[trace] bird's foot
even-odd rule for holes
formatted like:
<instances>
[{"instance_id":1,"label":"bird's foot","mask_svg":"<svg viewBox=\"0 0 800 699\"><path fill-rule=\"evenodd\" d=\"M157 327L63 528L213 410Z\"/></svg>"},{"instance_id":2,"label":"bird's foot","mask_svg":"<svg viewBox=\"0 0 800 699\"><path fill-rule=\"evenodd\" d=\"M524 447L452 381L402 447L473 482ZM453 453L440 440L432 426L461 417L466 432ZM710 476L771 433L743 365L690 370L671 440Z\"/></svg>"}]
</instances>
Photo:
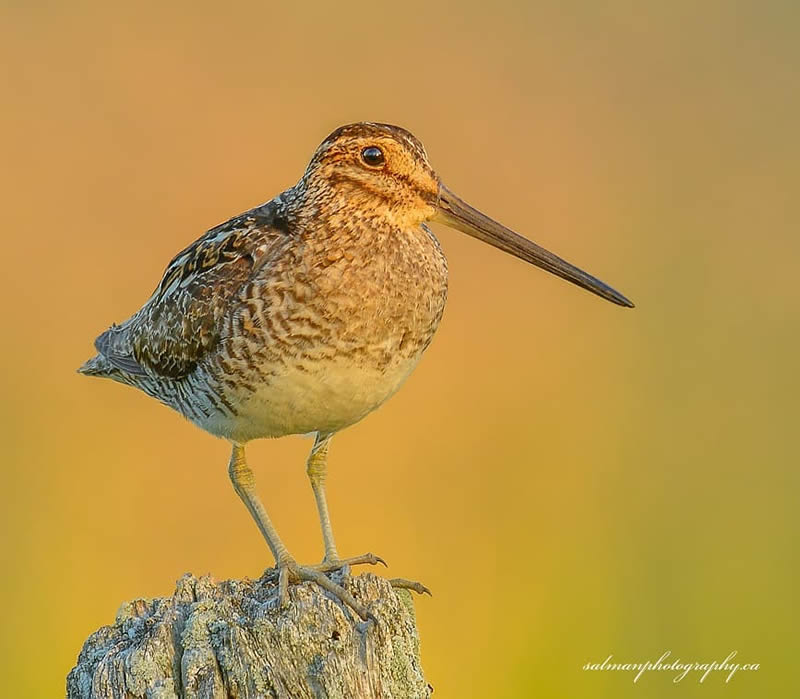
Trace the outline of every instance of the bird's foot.
<instances>
[{"instance_id":1,"label":"bird's foot","mask_svg":"<svg viewBox=\"0 0 800 699\"><path fill-rule=\"evenodd\" d=\"M316 566L300 566L292 558L281 561L278 565L278 603L281 608L288 606L288 584L306 581L314 582L353 610L365 621L377 621L373 614L357 601L344 587L333 582ZM335 570L348 564L344 561L341 565L330 570Z\"/></svg>"},{"instance_id":2,"label":"bird's foot","mask_svg":"<svg viewBox=\"0 0 800 699\"><path fill-rule=\"evenodd\" d=\"M278 579L278 603L281 608L288 607L288 584L308 581L314 582L352 609L365 621L376 621L374 615L355 599L345 587L349 579L349 566L365 564L369 565L386 564L382 558L371 553L340 560L337 556L326 556L320 564L304 566L298 564L293 558L284 559L277 565ZM401 578L389 579L391 587L411 590L419 594L431 594L430 590L421 583ZM332 581L325 573L342 571L341 584Z\"/></svg>"},{"instance_id":3,"label":"bird's foot","mask_svg":"<svg viewBox=\"0 0 800 699\"><path fill-rule=\"evenodd\" d=\"M416 592L419 594L427 594L432 597L431 591L421 583L401 578L395 578L388 580L393 587L403 589L408 589Z\"/></svg>"}]
</instances>

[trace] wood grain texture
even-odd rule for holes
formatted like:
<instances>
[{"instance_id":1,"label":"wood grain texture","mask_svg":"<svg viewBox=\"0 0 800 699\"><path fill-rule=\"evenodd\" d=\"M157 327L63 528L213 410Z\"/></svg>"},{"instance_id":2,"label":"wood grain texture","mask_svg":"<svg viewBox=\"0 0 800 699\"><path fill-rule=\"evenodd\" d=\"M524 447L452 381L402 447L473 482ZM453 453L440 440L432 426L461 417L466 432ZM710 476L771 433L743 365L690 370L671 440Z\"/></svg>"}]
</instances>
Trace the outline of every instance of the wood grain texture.
<instances>
[{"instance_id":1,"label":"wood grain texture","mask_svg":"<svg viewBox=\"0 0 800 699\"><path fill-rule=\"evenodd\" d=\"M314 584L291 585L289 607L283 611L276 608L276 583L269 570L262 579L218 582L208 577L197 578L188 574L179 580L173 596L151 600L139 599L123 604L114 623L98 630L86 640L75 667L67 678L67 699L134 698L162 699L181 697L189 699L243 698L316 699L352 698L413 699L430 697L432 690L423 677L419 655L419 640L410 593L394 589L386 580L367 573L351 579L348 586L354 596L374 612L379 624L368 625Z\"/></svg>"}]
</instances>

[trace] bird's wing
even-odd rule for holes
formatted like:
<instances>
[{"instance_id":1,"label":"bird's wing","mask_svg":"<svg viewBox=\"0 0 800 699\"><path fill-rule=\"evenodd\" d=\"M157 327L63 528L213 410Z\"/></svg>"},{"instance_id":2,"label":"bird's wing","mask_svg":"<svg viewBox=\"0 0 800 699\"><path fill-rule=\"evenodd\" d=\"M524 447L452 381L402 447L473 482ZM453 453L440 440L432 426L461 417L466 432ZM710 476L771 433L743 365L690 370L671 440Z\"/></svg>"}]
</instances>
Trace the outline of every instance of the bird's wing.
<instances>
[{"instance_id":1,"label":"bird's wing","mask_svg":"<svg viewBox=\"0 0 800 699\"><path fill-rule=\"evenodd\" d=\"M224 319L239 290L280 252L292 234L277 199L238 216L212 229L176 256L170 263L153 295L140 311L120 326L114 326L98 337L95 343L97 350L115 367L129 374L174 379L182 378L192 372L200 360L218 343Z\"/></svg>"}]
</instances>

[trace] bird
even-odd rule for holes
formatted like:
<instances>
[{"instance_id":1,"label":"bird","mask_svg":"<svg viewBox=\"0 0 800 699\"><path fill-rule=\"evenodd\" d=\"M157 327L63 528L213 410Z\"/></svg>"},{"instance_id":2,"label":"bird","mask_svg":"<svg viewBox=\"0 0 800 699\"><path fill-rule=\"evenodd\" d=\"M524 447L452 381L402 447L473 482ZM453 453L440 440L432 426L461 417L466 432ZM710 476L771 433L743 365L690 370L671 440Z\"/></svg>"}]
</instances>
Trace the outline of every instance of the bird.
<instances>
[{"instance_id":1,"label":"bird","mask_svg":"<svg viewBox=\"0 0 800 699\"><path fill-rule=\"evenodd\" d=\"M342 559L335 544L325 489L329 445L334 436L378 408L397 391L417 365L440 324L447 296L448 266L442 247L428 224L436 221L476 238L625 308L634 304L613 288L478 211L453 193L433 169L421 141L400 126L361 121L335 129L316 150L299 182L271 200L210 229L171 260L151 297L129 319L106 330L95 341L96 354L77 370L82 374L106 378L138 389L173 409L204 430L231 443L228 473L234 489L255 521L276 562L279 606L287 606L289 585L311 580L367 620L373 617L331 573L348 570L351 565L384 563L372 553ZM305 467L316 503L325 553L320 564L302 565L289 553L257 494L253 474L245 457L245 447L251 440L310 434L314 441ZM392 584L427 593L422 584L397 578Z\"/></svg>"}]
</instances>

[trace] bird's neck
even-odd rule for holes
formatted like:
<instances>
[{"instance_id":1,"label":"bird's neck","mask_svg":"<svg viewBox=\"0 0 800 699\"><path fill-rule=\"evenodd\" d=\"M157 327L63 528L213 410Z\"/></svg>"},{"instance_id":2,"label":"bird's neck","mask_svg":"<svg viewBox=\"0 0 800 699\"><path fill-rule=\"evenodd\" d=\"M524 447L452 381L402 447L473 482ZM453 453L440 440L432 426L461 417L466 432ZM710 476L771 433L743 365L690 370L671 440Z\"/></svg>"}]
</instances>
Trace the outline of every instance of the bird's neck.
<instances>
[{"instance_id":1,"label":"bird's neck","mask_svg":"<svg viewBox=\"0 0 800 699\"><path fill-rule=\"evenodd\" d=\"M343 245L356 244L363 246L375 246L389 243L402 237L404 231L420 228L418 224L405 221L401 211L384 200L359 187L340 186L336 188L317 186L312 182L302 181L286 193L286 203L291 216L298 223L298 229L307 231L315 237L323 237L335 240Z\"/></svg>"}]
</instances>

